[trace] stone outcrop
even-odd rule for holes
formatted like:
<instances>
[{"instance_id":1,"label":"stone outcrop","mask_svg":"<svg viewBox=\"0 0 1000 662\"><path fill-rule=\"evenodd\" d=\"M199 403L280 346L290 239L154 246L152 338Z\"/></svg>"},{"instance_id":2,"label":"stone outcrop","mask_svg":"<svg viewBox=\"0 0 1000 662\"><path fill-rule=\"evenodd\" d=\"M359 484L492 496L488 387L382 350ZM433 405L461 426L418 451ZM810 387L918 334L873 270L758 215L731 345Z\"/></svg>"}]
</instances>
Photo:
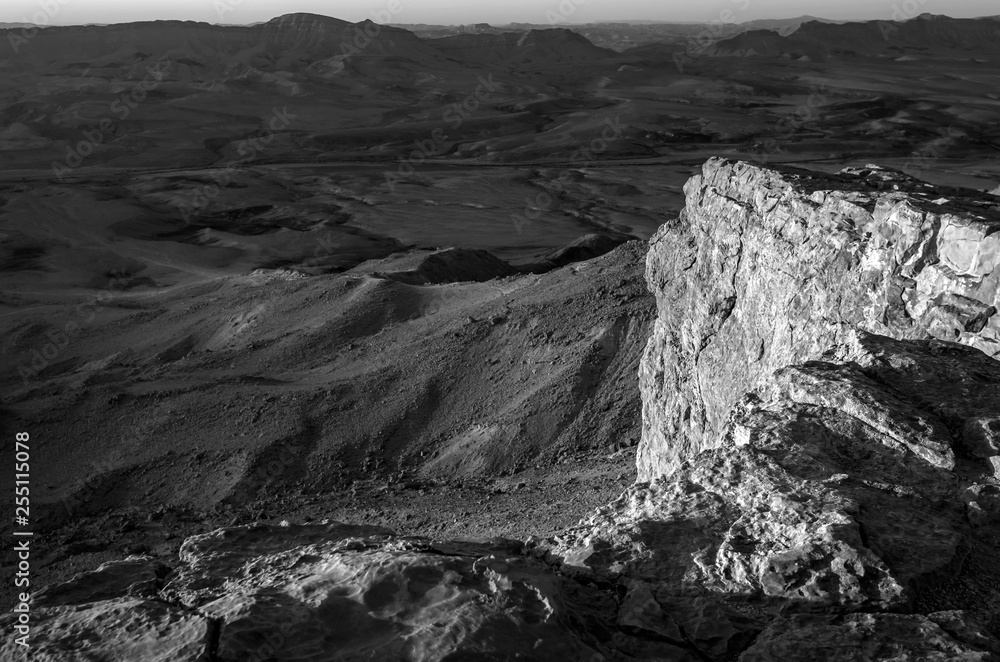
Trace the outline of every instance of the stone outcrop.
<instances>
[{"instance_id":1,"label":"stone outcrop","mask_svg":"<svg viewBox=\"0 0 1000 662\"><path fill-rule=\"evenodd\" d=\"M947 295L994 305L985 292L993 272L956 273L960 253L979 266L988 262L988 221L975 219L971 201L929 202L956 211L922 212L920 193L876 189L919 185L880 171L842 175L840 192L810 188L821 179L713 160L688 187L688 210L656 237L649 256L650 285L660 302L660 320L642 374L648 416L663 408L662 446L647 438L644 448L652 481L639 483L579 524L547 540L436 541L398 536L378 527L337 524L232 527L189 538L170 572L149 558L109 564L35 596L34 613L39 659L84 660L80 641L107 659L204 660L651 660L708 661L1000 660L1000 364L984 352L996 343L992 313L971 325L949 306ZM0 659L14 653L10 640L0 644ZM741 202L736 192L762 188Z\"/></svg>"},{"instance_id":2,"label":"stone outcrop","mask_svg":"<svg viewBox=\"0 0 1000 662\"><path fill-rule=\"evenodd\" d=\"M148 580L159 575L155 561L138 558L106 565L35 597L31 659L65 662L100 659L139 661L356 660L540 659L599 660L600 640L611 624L616 602L608 592L560 576L542 561L524 553L524 544L516 541L444 542L396 537L384 528L336 524L234 527L190 538L182 545L179 567L152 588ZM0 659L16 659L17 645L9 638L0 645Z\"/></svg>"},{"instance_id":3,"label":"stone outcrop","mask_svg":"<svg viewBox=\"0 0 1000 662\"><path fill-rule=\"evenodd\" d=\"M855 331L816 361L786 367L738 402L712 447L687 460L665 480L635 486L601 512L556 538L548 553L567 571L597 582L625 584L642 595L655 595L656 603L685 634L706 626L690 620L693 604L712 606L712 628L702 641L687 635L703 654L722 659L750 635L778 627L773 619L792 613L928 612L932 605L950 608L985 606L977 600L940 604L928 597L963 574L972 549L998 560L996 549L974 526L993 529L998 521L994 507L969 500L991 501L999 493L989 464L965 441L964 431L1000 409L1000 364L975 349L940 341L899 341ZM890 622L901 630L928 627L938 636L938 628L905 619ZM1000 596L993 585L989 609L1000 607ZM839 619L844 635L854 627ZM948 659L946 645L936 659ZM779 656L748 659L791 659Z\"/></svg>"},{"instance_id":4,"label":"stone outcrop","mask_svg":"<svg viewBox=\"0 0 1000 662\"><path fill-rule=\"evenodd\" d=\"M643 401L643 436L637 459L641 480L669 474L685 459L713 444L733 404L762 378L787 365L812 359L840 340L846 330L857 328L896 338L934 337L974 346L993 356L1000 351L1000 268L1000 215L972 191L936 189L896 172L870 167L829 175L785 168L781 171L713 158L685 185L686 205L677 221L664 225L651 240L646 277L657 299L658 316L639 375Z\"/></svg>"}]
</instances>

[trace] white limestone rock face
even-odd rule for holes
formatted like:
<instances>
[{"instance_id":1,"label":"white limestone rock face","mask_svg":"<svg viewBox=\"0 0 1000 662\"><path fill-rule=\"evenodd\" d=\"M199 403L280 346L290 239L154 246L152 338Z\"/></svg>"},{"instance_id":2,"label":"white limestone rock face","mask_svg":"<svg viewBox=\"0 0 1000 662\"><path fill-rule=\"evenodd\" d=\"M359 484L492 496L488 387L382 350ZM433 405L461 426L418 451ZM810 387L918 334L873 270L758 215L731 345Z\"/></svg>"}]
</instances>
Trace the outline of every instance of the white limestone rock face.
<instances>
[{"instance_id":1,"label":"white limestone rock face","mask_svg":"<svg viewBox=\"0 0 1000 662\"><path fill-rule=\"evenodd\" d=\"M1000 363L975 349L937 340L900 341L854 330L814 361L784 367L737 403L712 446L684 462L666 478L636 485L590 518L554 538L544 549L550 562L583 581L627 586L618 622L696 647L705 659L733 659L751 641L758 641L746 659L991 659L991 647L959 641L915 612L937 588L963 577L983 594L948 604L996 615L1000 600L992 570L979 577L968 568L972 548L988 567L1000 562L1000 490L992 480L992 466L962 441L962 430L1000 410ZM854 614L808 622L816 636L792 636L782 630L789 613ZM842 638L839 654L828 658L830 645ZM879 645L869 650L865 627Z\"/></svg>"},{"instance_id":2,"label":"white limestone rock face","mask_svg":"<svg viewBox=\"0 0 1000 662\"><path fill-rule=\"evenodd\" d=\"M992 356L1000 353L1000 268L1000 215L968 191L941 191L900 174L872 167L828 175L790 169L775 170L713 158L685 185L686 205L679 218L663 226L651 240L647 261L647 281L657 300L658 316L639 372L643 404L643 433L637 459L640 481L670 474L687 458L711 446L736 400L780 367L814 358L854 327L896 338L932 337L971 345Z\"/></svg>"}]
</instances>

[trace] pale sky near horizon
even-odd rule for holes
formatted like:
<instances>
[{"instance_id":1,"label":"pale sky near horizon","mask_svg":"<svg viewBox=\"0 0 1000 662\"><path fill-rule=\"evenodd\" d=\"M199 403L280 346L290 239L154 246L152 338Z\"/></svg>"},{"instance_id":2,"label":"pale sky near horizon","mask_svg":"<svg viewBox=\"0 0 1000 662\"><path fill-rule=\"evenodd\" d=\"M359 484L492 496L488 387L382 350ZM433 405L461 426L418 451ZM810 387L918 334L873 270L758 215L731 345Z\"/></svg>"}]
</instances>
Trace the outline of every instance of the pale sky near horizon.
<instances>
[{"instance_id":1,"label":"pale sky near horizon","mask_svg":"<svg viewBox=\"0 0 1000 662\"><path fill-rule=\"evenodd\" d=\"M193 20L214 23L239 24L264 21L279 15L297 12L316 13L356 22L370 18L379 22L404 23L465 24L484 22L501 25L513 22L550 24L551 17L566 23L627 20L742 22L762 18L789 18L806 14L832 19L906 19L925 12L962 18L1000 14L997 0L700 0L696 3L689 0L503 0L499 2L476 0L0 0L0 22L30 22L55 25L122 22L165 19Z\"/></svg>"}]
</instances>

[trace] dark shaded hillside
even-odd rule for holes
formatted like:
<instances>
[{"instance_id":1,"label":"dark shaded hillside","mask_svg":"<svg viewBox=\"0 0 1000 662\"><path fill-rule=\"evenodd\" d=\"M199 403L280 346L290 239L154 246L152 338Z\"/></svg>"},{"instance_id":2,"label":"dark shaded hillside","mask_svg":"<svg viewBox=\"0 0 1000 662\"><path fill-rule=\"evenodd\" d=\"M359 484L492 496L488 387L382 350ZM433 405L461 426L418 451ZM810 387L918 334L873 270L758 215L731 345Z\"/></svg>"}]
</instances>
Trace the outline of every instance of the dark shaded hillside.
<instances>
[{"instance_id":1,"label":"dark shaded hillside","mask_svg":"<svg viewBox=\"0 0 1000 662\"><path fill-rule=\"evenodd\" d=\"M447 37L429 41L433 46L450 57L466 61L495 65L511 65L529 63L547 63L580 62L600 60L616 56L614 52L594 45L584 37L569 29L533 30L527 33L479 34L466 34Z\"/></svg>"},{"instance_id":2,"label":"dark shaded hillside","mask_svg":"<svg viewBox=\"0 0 1000 662\"><path fill-rule=\"evenodd\" d=\"M412 32L367 21L356 24L325 16L299 13L285 15L255 26L222 26L190 21L155 21L96 26L52 27L39 32L30 39L20 41L20 31L12 30L8 32L18 45L16 57L49 63L62 60L73 62L108 57L108 62L147 59L193 60L204 65L213 64L219 58L232 58L232 63L252 64L266 68L277 68L297 63L304 67L316 59L363 52L369 55L396 55L422 59L440 57ZM0 31L0 37L6 42L8 37ZM294 52L298 57L288 58Z\"/></svg>"},{"instance_id":3,"label":"dark shaded hillside","mask_svg":"<svg viewBox=\"0 0 1000 662\"><path fill-rule=\"evenodd\" d=\"M712 51L715 55L753 55L799 57L818 59L848 55L891 57L979 57L1000 55L1000 22L980 19L955 19L943 16L924 15L909 21L876 21L836 24L814 21L805 22L794 32L786 36L770 30L753 30L719 42Z\"/></svg>"}]
</instances>

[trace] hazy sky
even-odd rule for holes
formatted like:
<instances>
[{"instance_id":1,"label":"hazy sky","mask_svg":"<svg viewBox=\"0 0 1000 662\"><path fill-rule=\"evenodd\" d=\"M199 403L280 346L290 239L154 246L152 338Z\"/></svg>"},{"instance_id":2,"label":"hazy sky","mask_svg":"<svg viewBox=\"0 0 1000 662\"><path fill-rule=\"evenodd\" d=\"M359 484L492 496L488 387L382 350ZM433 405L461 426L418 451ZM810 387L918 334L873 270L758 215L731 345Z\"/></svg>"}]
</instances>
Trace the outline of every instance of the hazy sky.
<instances>
[{"instance_id":1,"label":"hazy sky","mask_svg":"<svg viewBox=\"0 0 1000 662\"><path fill-rule=\"evenodd\" d=\"M511 22L549 23L551 18L564 17L569 24L595 21L644 19L668 21L743 21L761 18L793 17L805 14L835 19L903 19L925 12L961 17L994 15L1000 12L997 0L167 0L0 0L0 22L33 22L55 24L107 23L159 19L177 19L206 21L214 23L251 23L294 12L311 12L354 21L370 18L379 22L461 24L484 22L503 24ZM379 20L387 15L392 15L391 21Z\"/></svg>"}]
</instances>

